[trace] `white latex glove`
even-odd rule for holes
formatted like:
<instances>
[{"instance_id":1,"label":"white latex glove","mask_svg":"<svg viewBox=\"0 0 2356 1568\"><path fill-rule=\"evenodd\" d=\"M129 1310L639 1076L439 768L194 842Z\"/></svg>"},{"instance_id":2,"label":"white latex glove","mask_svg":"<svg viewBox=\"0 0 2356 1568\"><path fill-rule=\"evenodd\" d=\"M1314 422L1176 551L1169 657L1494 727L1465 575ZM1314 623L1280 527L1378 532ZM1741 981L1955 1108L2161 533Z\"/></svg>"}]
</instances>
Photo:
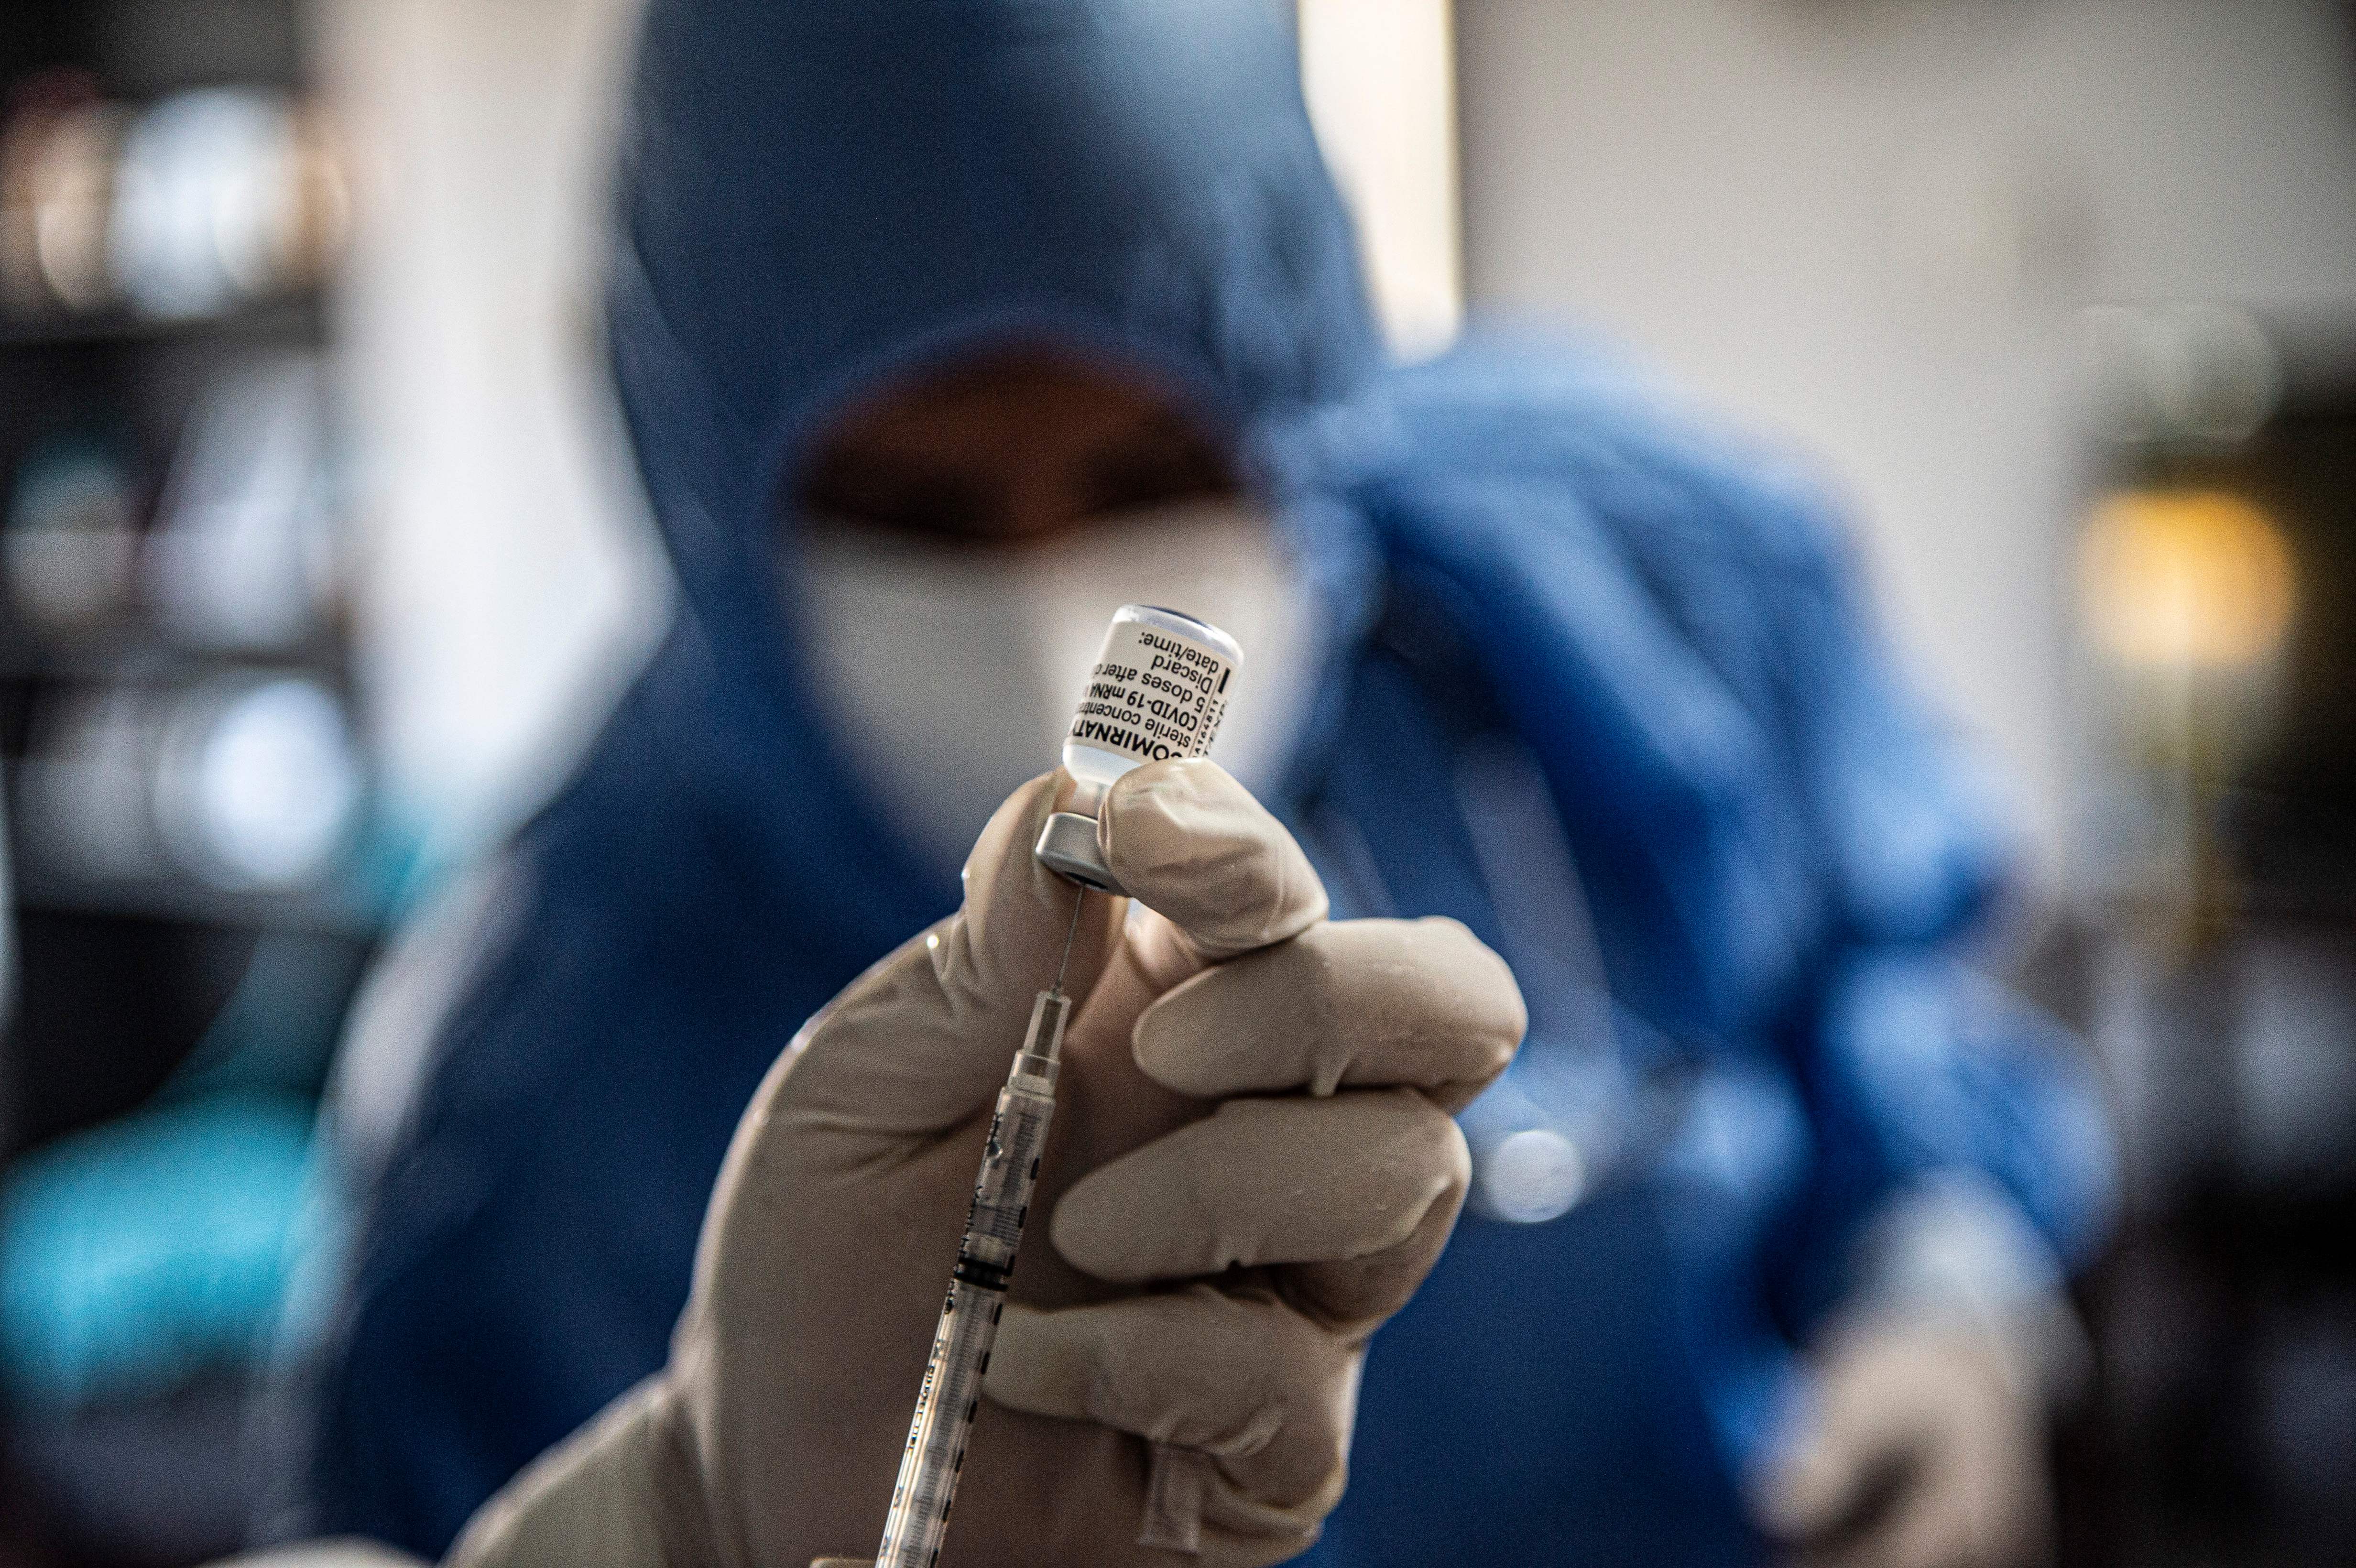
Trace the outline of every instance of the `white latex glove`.
<instances>
[{"instance_id":1,"label":"white latex glove","mask_svg":"<svg viewBox=\"0 0 2356 1568\"><path fill-rule=\"evenodd\" d=\"M1186 761L1139 768L1111 788L1100 814L1108 862L1151 913L1126 921L1124 902L1089 894L1065 987L1075 998L1054 1125L943 1557L944 1564L1270 1564L1303 1551L1340 1496L1365 1339L1413 1293L1445 1243L1469 1182L1469 1157L1451 1115L1505 1067L1526 1019L1504 963L1451 921L1326 923L1323 888L1287 832L1215 764ZM863 1560L877 1541L991 1116L1036 993L1055 976L1076 891L1036 864L1029 850L1064 779L1050 774L1002 806L967 863L965 908L877 965L807 1025L747 1109L716 1189L669 1367L485 1508L453 1554L464 1563L801 1568L830 1553ZM1179 1472L1199 1490L1200 1556L1141 1547L1151 1442L1187 1451Z\"/></svg>"},{"instance_id":2,"label":"white latex glove","mask_svg":"<svg viewBox=\"0 0 2356 1568\"><path fill-rule=\"evenodd\" d=\"M1981 1324L1883 1317L1838 1327L1815 1357L1814 1409L1770 1445L1776 1456L1751 1486L1754 1516L1763 1531L1791 1545L1794 1560L1811 1568L2029 1568L2051 1561L2051 1509L2045 1472L2043 1402L2027 1324L2016 1334Z\"/></svg>"}]
</instances>

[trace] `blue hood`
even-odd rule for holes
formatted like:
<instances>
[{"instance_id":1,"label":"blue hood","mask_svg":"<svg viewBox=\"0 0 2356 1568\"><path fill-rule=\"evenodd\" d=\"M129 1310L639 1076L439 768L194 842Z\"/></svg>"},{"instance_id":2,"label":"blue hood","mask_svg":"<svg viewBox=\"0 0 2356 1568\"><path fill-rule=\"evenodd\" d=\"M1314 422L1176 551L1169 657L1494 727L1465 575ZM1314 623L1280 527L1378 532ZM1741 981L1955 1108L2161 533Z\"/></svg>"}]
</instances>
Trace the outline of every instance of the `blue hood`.
<instances>
[{"instance_id":1,"label":"blue hood","mask_svg":"<svg viewBox=\"0 0 2356 1568\"><path fill-rule=\"evenodd\" d=\"M993 338L1047 337L1106 351L1162 376L1230 433L1264 436L1359 392L1380 364L1348 229L1305 116L1283 10L1267 0L983 4L918 0L898 5L660 4L648 20L624 164L621 229L610 298L615 358L648 482L690 596L714 631L752 609L746 588L765 581L776 487L827 411L899 366Z\"/></svg>"}]
</instances>

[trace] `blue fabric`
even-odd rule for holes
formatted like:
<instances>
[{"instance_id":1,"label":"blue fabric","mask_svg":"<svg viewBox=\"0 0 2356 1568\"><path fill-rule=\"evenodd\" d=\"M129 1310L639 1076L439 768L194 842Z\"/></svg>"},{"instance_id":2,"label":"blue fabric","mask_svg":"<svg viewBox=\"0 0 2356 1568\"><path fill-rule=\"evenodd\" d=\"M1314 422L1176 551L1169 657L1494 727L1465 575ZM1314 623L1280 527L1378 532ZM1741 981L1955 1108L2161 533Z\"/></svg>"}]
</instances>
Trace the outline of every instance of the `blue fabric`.
<instances>
[{"instance_id":1,"label":"blue fabric","mask_svg":"<svg viewBox=\"0 0 2356 1568\"><path fill-rule=\"evenodd\" d=\"M410 1137L374 1196L322 1414L317 1523L437 1553L496 1486L662 1360L707 1193L738 1111L799 1021L857 971L955 901L852 788L796 671L772 555L779 483L829 411L891 370L992 340L1047 337L1157 371L1227 432L1290 524L1330 635L1319 696L1279 798L1349 910L1457 914L1537 975L1571 934L1520 923L1459 786L1467 708L1419 659L1445 641L1536 775L1590 910L1631 1083L1672 1061L1688 1085L1649 1158L1593 1203L1540 1227L1470 1221L1425 1294L1375 1344L1351 1491L1317 1562L1426 1563L1511 1550L1550 1562L1743 1561L1728 1473L1773 1407L1792 1339L1826 1302L1860 1219L1911 1173L1958 1159L1984 1163L2065 1253L2087 1243L2105 1179L2082 1085L2033 1024L1949 1029L1943 953L1999 884L2006 848L1973 784L1890 673L1821 501L1765 462L1687 434L1644 388L1595 355L1481 344L1410 372L1383 362L1341 211L1303 115L1291 39L1267 0L657 0L647 20L626 144L610 294L611 352L647 487L686 592L680 622L567 790L523 836L530 912L453 1020ZM1568 999L1536 997L1527 1085L1580 1082Z\"/></svg>"}]
</instances>

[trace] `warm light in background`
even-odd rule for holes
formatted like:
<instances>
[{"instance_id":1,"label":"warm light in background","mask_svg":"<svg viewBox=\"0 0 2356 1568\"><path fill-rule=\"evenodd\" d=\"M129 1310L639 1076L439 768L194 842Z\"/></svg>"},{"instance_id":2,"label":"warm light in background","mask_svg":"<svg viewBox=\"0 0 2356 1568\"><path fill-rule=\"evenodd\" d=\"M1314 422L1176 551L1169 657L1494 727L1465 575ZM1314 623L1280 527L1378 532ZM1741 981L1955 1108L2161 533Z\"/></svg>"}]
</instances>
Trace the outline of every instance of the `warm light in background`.
<instances>
[{"instance_id":1,"label":"warm light in background","mask_svg":"<svg viewBox=\"0 0 2356 1568\"><path fill-rule=\"evenodd\" d=\"M1323 150L1358 225L1362 256L1376 307L1394 349L1409 359L1438 352L1457 335L1462 314L1452 9L1450 0L1299 0L1299 25L1304 93Z\"/></svg>"},{"instance_id":2,"label":"warm light in background","mask_svg":"<svg viewBox=\"0 0 2356 1568\"><path fill-rule=\"evenodd\" d=\"M2262 509L2244 497L2214 489L2148 489L2116 492L2099 504L2080 543L2079 562L2082 604L2096 642L2122 664L2207 671L2242 670L2262 664L2278 650L2295 608L2296 588L2291 553L2280 529Z\"/></svg>"}]
</instances>

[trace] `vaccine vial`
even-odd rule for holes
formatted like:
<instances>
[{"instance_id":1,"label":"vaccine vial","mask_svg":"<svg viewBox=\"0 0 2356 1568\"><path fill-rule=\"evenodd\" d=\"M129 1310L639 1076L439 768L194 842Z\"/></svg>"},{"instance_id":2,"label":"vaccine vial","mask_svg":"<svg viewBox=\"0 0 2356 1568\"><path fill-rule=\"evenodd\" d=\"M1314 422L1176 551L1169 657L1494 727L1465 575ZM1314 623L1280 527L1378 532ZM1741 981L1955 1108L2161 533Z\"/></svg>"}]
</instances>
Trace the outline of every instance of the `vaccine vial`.
<instances>
[{"instance_id":1,"label":"vaccine vial","mask_svg":"<svg viewBox=\"0 0 2356 1568\"><path fill-rule=\"evenodd\" d=\"M1080 785L1067 809L1050 816L1034 850L1042 863L1083 885L1119 894L1097 843L1098 816L1106 790L1124 773L1148 762L1207 755L1226 709L1234 677L1242 664L1241 649L1228 634L1191 615L1160 607L1130 603L1114 613L1063 747L1063 766Z\"/></svg>"}]
</instances>

